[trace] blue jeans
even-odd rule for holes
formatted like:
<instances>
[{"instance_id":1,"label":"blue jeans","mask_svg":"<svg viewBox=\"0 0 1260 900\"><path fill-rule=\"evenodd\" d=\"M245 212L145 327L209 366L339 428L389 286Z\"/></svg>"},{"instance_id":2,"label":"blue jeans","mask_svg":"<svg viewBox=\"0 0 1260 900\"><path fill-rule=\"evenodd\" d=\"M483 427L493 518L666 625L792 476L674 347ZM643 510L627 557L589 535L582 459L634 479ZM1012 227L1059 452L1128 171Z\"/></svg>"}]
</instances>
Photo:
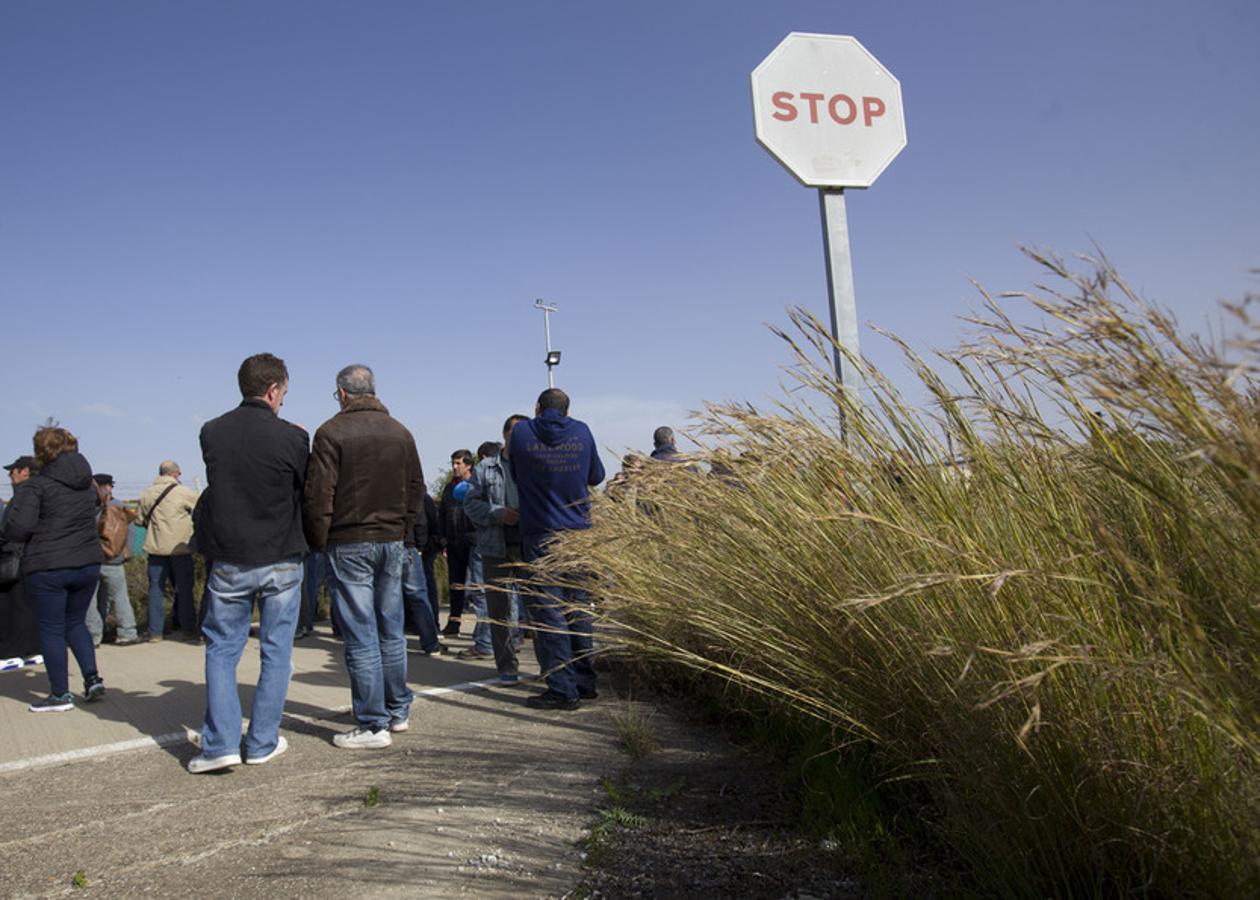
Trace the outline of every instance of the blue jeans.
<instances>
[{"instance_id":1,"label":"blue jeans","mask_svg":"<svg viewBox=\"0 0 1260 900\"><path fill-rule=\"evenodd\" d=\"M255 599L260 613L259 643L261 668L251 707L249 728L245 740L245 758L263 757L277 747L281 719L291 673L291 655L300 601L302 562L298 555L270 565L244 566L215 560L207 580L209 603L202 627L206 640L205 669L207 701L201 741L202 753L210 758L239 752L241 741L241 709L236 672L249 633Z\"/></svg>"},{"instance_id":2,"label":"blue jeans","mask_svg":"<svg viewBox=\"0 0 1260 900\"><path fill-rule=\"evenodd\" d=\"M137 634L134 612L130 602L124 566L120 564L103 564L97 590L86 614L86 623L95 645L99 644L103 637L106 618L110 607L114 607L117 623L117 638L135 641Z\"/></svg>"},{"instance_id":3,"label":"blue jeans","mask_svg":"<svg viewBox=\"0 0 1260 900\"><path fill-rule=\"evenodd\" d=\"M34 608L38 627L40 647L52 694L68 693L68 674L67 645L73 653L84 678L98 674L92 639L85 622L85 616L99 580L100 563L78 568L43 571L25 575L24 582L29 604Z\"/></svg>"},{"instance_id":4,"label":"blue jeans","mask_svg":"<svg viewBox=\"0 0 1260 900\"><path fill-rule=\"evenodd\" d=\"M406 682L406 649L404 629L402 583L404 563L404 545L400 542L333 544L326 553L332 574L331 591L342 633L346 665L351 684L353 714L360 727L378 729L407 718L413 695Z\"/></svg>"},{"instance_id":5,"label":"blue jeans","mask_svg":"<svg viewBox=\"0 0 1260 900\"><path fill-rule=\"evenodd\" d=\"M325 581L326 561L326 556L323 552L313 551L306 557L304 568L304 577L302 585L302 603L299 624L302 629L307 630L313 627L317 610L318 597L320 588Z\"/></svg>"},{"instance_id":6,"label":"blue jeans","mask_svg":"<svg viewBox=\"0 0 1260 900\"><path fill-rule=\"evenodd\" d=\"M432 609L435 622L440 619L440 598L437 585L434 565L435 553L422 554L422 557L427 594Z\"/></svg>"},{"instance_id":7,"label":"blue jeans","mask_svg":"<svg viewBox=\"0 0 1260 900\"><path fill-rule=\"evenodd\" d=\"M549 692L571 699L596 690L596 676L593 666L593 626L589 597L586 592L535 581L531 586L540 595L528 597L526 608L529 619L534 629L535 650ZM522 549L525 562L530 563L546 554L545 543L551 536L545 535L524 535Z\"/></svg>"},{"instance_id":8,"label":"blue jeans","mask_svg":"<svg viewBox=\"0 0 1260 900\"><path fill-rule=\"evenodd\" d=\"M163 584L168 579L172 582L176 596L177 615L182 628L188 634L196 631L196 615L193 599L193 562L190 554L176 556L163 556L149 555L148 560L148 626L151 635L160 637L163 632L164 614L163 599Z\"/></svg>"},{"instance_id":9,"label":"blue jeans","mask_svg":"<svg viewBox=\"0 0 1260 900\"><path fill-rule=\"evenodd\" d=\"M512 638L515 643L523 640L524 635L524 631L521 625L528 622L522 598L518 591L512 590L511 620L513 625L512 630Z\"/></svg>"},{"instance_id":10,"label":"blue jeans","mask_svg":"<svg viewBox=\"0 0 1260 900\"><path fill-rule=\"evenodd\" d=\"M435 652L440 645L435 615L427 591L427 583L421 555L414 547L406 547L405 551L404 574L402 585L406 617L412 623L419 635L421 650L430 653Z\"/></svg>"},{"instance_id":11,"label":"blue jeans","mask_svg":"<svg viewBox=\"0 0 1260 900\"><path fill-rule=\"evenodd\" d=\"M472 634L475 649L488 654L492 653L492 642L485 588L481 586L484 582L484 563L480 552L475 548L471 550L466 578L469 586L465 591L466 603L472 607L478 619Z\"/></svg>"},{"instance_id":12,"label":"blue jeans","mask_svg":"<svg viewBox=\"0 0 1260 900\"><path fill-rule=\"evenodd\" d=\"M500 558L492 557L483 558L488 588L487 599L493 653L499 675L518 675L519 668L513 633L516 629L515 606L519 599L519 592L508 583L517 573L514 566L522 561L519 544L506 548L509 556Z\"/></svg>"}]
</instances>

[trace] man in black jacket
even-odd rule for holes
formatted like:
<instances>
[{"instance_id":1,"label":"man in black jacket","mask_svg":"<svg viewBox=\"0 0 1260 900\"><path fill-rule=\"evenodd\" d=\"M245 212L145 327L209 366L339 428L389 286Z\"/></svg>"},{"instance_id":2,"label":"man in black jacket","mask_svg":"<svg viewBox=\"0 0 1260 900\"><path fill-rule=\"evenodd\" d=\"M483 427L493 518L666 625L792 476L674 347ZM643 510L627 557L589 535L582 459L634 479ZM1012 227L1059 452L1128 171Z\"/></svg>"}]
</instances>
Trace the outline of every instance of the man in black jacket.
<instances>
[{"instance_id":1,"label":"man in black jacket","mask_svg":"<svg viewBox=\"0 0 1260 900\"><path fill-rule=\"evenodd\" d=\"M33 610L29 606L20 577L14 581L0 581L0 663L14 663L14 658L32 657L40 649ZM14 497L27 481L36 463L33 457L24 454L5 467L12 485ZM0 525L5 513L9 504L0 505ZM15 552L16 548L6 550L4 543L0 540L0 553Z\"/></svg>"},{"instance_id":2,"label":"man in black jacket","mask_svg":"<svg viewBox=\"0 0 1260 900\"><path fill-rule=\"evenodd\" d=\"M189 772L201 774L241 763L241 715L235 672L248 637L255 600L260 613L259 638L261 667L244 744L246 764L263 763L287 750L287 741L278 732L290 677L292 647L300 603L303 556L308 549L303 533L301 505L308 457L307 436L302 429L277 417L288 389L288 372L283 360L266 353L248 357L239 368L238 381L243 400L237 408L205 424L199 436L209 484L194 512L196 548L213 562L207 579L209 606L205 616L207 709L201 736L201 753L188 763Z\"/></svg>"}]
</instances>

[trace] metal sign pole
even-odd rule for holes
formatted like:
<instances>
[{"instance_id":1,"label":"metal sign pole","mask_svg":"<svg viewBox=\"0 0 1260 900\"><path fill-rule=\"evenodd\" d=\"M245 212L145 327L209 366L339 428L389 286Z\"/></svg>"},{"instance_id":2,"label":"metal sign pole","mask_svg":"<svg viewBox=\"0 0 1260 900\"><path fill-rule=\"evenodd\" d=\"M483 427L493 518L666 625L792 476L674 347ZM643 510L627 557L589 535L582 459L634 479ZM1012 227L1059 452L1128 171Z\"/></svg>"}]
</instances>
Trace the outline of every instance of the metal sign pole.
<instances>
[{"instance_id":1,"label":"metal sign pole","mask_svg":"<svg viewBox=\"0 0 1260 900\"><path fill-rule=\"evenodd\" d=\"M547 355L546 360L549 388L555 388L553 371L554 367L549 320L550 313L557 311L558 306L546 304L542 299L535 299L535 308L542 310L544 314L546 345Z\"/></svg>"},{"instance_id":2,"label":"metal sign pole","mask_svg":"<svg viewBox=\"0 0 1260 900\"><path fill-rule=\"evenodd\" d=\"M857 320L850 248L844 193L842 189L823 189L819 191L828 287L830 297L831 329L833 340L856 360L859 353ZM849 404L856 406L859 400L858 384L854 372L847 377L845 369L852 369L852 365L839 350L834 349L834 363L837 382L846 393ZM845 412L842 404L839 412L841 439L847 441Z\"/></svg>"},{"instance_id":3,"label":"metal sign pole","mask_svg":"<svg viewBox=\"0 0 1260 900\"><path fill-rule=\"evenodd\" d=\"M550 360L551 348L551 339L549 323L549 317L551 310L544 307L544 314L546 341L546 348L548 355L547 360L548 384L549 388L554 388L554 383L553 366Z\"/></svg>"}]
</instances>

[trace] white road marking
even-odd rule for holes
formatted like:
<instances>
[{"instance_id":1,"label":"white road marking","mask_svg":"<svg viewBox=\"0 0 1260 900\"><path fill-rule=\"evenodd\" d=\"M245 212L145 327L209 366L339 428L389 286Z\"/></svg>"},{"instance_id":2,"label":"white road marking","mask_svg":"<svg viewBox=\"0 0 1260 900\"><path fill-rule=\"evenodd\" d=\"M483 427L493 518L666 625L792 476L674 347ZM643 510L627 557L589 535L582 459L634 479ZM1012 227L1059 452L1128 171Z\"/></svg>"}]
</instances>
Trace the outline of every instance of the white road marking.
<instances>
[{"instance_id":1,"label":"white road marking","mask_svg":"<svg viewBox=\"0 0 1260 900\"><path fill-rule=\"evenodd\" d=\"M0 774L10 772L71 762L83 759L100 757L126 751L161 747L189 739L187 732L182 731L156 736L146 736L136 739L23 759L0 764Z\"/></svg>"},{"instance_id":2,"label":"white road marking","mask_svg":"<svg viewBox=\"0 0 1260 900\"><path fill-rule=\"evenodd\" d=\"M0 764L0 774L62 764L136 750L158 748L181 742L192 742L195 734L186 730L155 736L145 736L135 739L22 759ZM496 678L491 680L466 682L444 687L435 687L414 692L417 697L433 698L454 693L462 693L500 685ZM330 710L335 715L347 713L352 708L348 705ZM305 721L314 721L308 717L285 712L285 716ZM522 681L530 680L533 676L521 675Z\"/></svg>"}]
</instances>

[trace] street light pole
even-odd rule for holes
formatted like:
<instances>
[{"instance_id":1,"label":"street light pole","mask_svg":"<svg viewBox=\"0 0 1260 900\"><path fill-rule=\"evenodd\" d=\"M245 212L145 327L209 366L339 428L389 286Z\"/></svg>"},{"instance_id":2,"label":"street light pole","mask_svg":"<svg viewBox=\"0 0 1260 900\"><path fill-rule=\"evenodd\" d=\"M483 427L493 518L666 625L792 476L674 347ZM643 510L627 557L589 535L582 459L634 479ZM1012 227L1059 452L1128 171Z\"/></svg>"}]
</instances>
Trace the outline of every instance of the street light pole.
<instances>
[{"instance_id":1,"label":"street light pole","mask_svg":"<svg viewBox=\"0 0 1260 900\"><path fill-rule=\"evenodd\" d=\"M543 311L544 315L547 354L545 360L547 367L549 388L555 388L553 370L560 360L560 352L552 350L549 316L558 310L558 306L546 304L542 299L535 299L534 307Z\"/></svg>"}]
</instances>

